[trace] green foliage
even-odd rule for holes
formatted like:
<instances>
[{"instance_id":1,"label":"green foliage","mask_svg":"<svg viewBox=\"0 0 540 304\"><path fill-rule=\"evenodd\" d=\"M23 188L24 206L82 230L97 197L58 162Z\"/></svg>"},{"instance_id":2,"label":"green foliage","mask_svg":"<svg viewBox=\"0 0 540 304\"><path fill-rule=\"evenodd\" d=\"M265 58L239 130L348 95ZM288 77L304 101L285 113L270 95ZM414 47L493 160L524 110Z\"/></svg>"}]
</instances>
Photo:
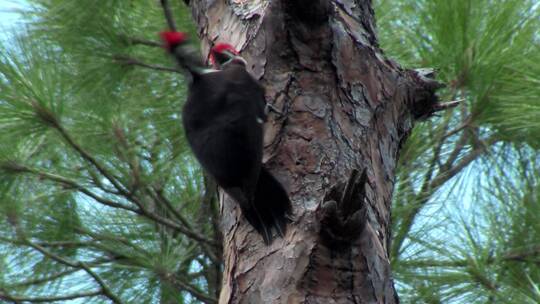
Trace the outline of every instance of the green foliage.
<instances>
[{"instance_id":1,"label":"green foliage","mask_svg":"<svg viewBox=\"0 0 540 304\"><path fill-rule=\"evenodd\" d=\"M162 9L157 1L34 0L25 14L26 25L0 49L0 217L0 295L14 302L26 300L51 300L70 295L85 303L117 302L132 303L212 303L219 292L220 248L215 243L220 238L212 225L217 216L213 193L187 149L178 114L186 91L181 75L166 70L174 65L159 46L157 33L166 27ZM393 213L392 265L402 303L540 303L540 241L539 136L540 99L539 2L530 0L446 0L398 1L378 0L376 5L380 42L387 55L409 68L435 67L447 88L440 93L443 100L463 99L460 107L417 125L400 154ZM195 33L188 10L178 1L170 1L179 28Z\"/></svg>"},{"instance_id":2,"label":"green foliage","mask_svg":"<svg viewBox=\"0 0 540 304\"><path fill-rule=\"evenodd\" d=\"M94 303L108 302L145 303L173 300L177 303L189 303L196 299L210 301L217 291L206 282L215 278L199 273L200 268L220 268L212 220L213 189L206 190L202 175L187 146L180 125L180 109L185 96L185 85L180 74L161 70L174 66L159 44L157 33L165 28L162 8L157 3L144 1L33 1L31 10L25 13L28 21L26 28L11 37L0 53L0 130L0 211L0 260L3 265L0 286L0 295L7 300L50 300L73 296ZM178 2L172 8L183 30L193 31L188 10ZM200 202L204 197L207 202L202 211Z\"/></svg>"},{"instance_id":3,"label":"green foliage","mask_svg":"<svg viewBox=\"0 0 540 304\"><path fill-rule=\"evenodd\" d=\"M508 141L524 142L537 147L539 141L540 127L532 118L540 116L540 110L537 98L540 94L539 78L540 70L538 30L540 26L540 9L536 1L520 0L495 1L487 0L474 1L464 0L450 1L439 0L435 1L380 1L377 13L381 12L378 19L382 44L388 54L406 66L413 67L436 67L441 80L449 85L444 98L465 98L476 123L497 132Z\"/></svg>"},{"instance_id":4,"label":"green foliage","mask_svg":"<svg viewBox=\"0 0 540 304\"><path fill-rule=\"evenodd\" d=\"M538 303L540 228L537 223L540 205L538 189L540 126L537 119L540 115L540 43L540 7L537 1L519 0L387 1L377 1L376 11L382 47L390 57L410 68L433 67L438 69L438 78L448 85L440 94L442 101L463 100L456 110L445 112L442 116L417 125L401 153L394 199L393 218L394 239L391 257L402 300L407 303Z\"/></svg>"}]
</instances>

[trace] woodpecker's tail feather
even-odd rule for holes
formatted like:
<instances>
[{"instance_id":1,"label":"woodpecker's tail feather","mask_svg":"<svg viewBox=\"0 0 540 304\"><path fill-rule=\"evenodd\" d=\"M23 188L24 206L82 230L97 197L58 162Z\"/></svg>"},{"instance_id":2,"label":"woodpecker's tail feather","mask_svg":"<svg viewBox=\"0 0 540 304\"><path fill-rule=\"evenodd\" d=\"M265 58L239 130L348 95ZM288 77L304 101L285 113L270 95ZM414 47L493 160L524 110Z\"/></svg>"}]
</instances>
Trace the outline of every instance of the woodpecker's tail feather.
<instances>
[{"instance_id":1,"label":"woodpecker's tail feather","mask_svg":"<svg viewBox=\"0 0 540 304\"><path fill-rule=\"evenodd\" d=\"M255 207L254 204L249 201L242 189L237 187L231 188L224 188L225 192L236 201L239 205L242 211L243 215L255 230L261 235L267 245L272 242L272 233L264 223L263 218L259 212Z\"/></svg>"},{"instance_id":2,"label":"woodpecker's tail feather","mask_svg":"<svg viewBox=\"0 0 540 304\"><path fill-rule=\"evenodd\" d=\"M275 230L279 236L283 237L286 233L287 225L290 221L291 217L291 204L286 191L282 186L270 173L266 168L262 167L259 176L255 192L253 201L249 202L244 192L239 188L228 188L224 189L241 207L242 213L247 220L262 237L267 246L271 244L273 240L272 232Z\"/></svg>"},{"instance_id":3,"label":"woodpecker's tail feather","mask_svg":"<svg viewBox=\"0 0 540 304\"><path fill-rule=\"evenodd\" d=\"M292 209L288 195L284 188L266 168L261 167L261 169L254 197L254 201L253 205L261 221L260 225L262 229L259 229L254 225L257 230L263 237L267 245L271 244L273 240L272 235L272 230L274 230L282 237L286 234L287 225L290 221ZM269 231L269 234L265 233L265 231ZM269 239L265 235L269 235Z\"/></svg>"}]
</instances>

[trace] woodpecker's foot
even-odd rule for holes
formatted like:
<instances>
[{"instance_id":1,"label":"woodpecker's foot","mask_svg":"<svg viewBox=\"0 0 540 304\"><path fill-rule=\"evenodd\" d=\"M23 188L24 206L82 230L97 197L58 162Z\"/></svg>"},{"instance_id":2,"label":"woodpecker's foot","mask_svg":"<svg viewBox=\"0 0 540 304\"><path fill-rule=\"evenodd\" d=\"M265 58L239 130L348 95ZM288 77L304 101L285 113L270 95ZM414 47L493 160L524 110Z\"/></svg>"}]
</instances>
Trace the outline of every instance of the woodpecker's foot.
<instances>
[{"instance_id":1,"label":"woodpecker's foot","mask_svg":"<svg viewBox=\"0 0 540 304\"><path fill-rule=\"evenodd\" d=\"M365 225L367 218L367 209L364 203L365 193L365 185L367 181L367 174L365 168L361 173L354 169L346 183L340 183L332 187L330 191L326 194L325 199L318 213L321 223L321 229L320 233L323 240L333 247L338 246L344 246L350 244L359 237Z\"/></svg>"}]
</instances>

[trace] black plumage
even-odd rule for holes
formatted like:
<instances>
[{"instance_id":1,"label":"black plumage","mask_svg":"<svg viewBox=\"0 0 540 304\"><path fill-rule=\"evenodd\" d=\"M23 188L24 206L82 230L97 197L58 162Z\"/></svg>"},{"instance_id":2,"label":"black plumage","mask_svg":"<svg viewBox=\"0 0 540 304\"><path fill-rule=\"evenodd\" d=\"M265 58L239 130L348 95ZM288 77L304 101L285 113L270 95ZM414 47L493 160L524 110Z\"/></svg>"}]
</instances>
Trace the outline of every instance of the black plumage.
<instances>
[{"instance_id":1,"label":"black plumage","mask_svg":"<svg viewBox=\"0 0 540 304\"><path fill-rule=\"evenodd\" d=\"M206 172L212 176L223 190L239 204L243 214L251 225L259 232L267 245L272 242L272 229L283 237L291 212L291 205L287 193L283 187L262 164L263 148L263 124L266 119L264 89L246 70L243 59L237 57L228 59L222 56L218 66L220 70L212 70L194 66L191 62L187 62L182 50L177 49L182 47L169 48L183 67L190 71L192 78L189 88L188 99L183 108L182 119L187 139L196 157Z\"/></svg>"}]
</instances>

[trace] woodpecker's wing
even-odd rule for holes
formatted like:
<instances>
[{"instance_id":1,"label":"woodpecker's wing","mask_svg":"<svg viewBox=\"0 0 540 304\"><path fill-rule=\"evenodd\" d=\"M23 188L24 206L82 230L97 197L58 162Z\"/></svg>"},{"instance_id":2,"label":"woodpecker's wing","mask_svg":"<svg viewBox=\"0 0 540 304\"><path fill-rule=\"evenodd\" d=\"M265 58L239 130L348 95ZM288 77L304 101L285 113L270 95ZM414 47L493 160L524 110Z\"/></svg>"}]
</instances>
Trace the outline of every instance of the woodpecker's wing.
<instances>
[{"instance_id":1,"label":"woodpecker's wing","mask_svg":"<svg viewBox=\"0 0 540 304\"><path fill-rule=\"evenodd\" d=\"M187 138L195 155L204 168L215 178L218 184L224 188L231 187L238 187L246 192L246 197L251 200L254 192L262 158L262 124L257 120L261 112L260 104L264 98L264 92L258 83L243 69L227 69L223 71L203 75L191 85L189 97L183 112L183 121Z\"/></svg>"},{"instance_id":2,"label":"woodpecker's wing","mask_svg":"<svg viewBox=\"0 0 540 304\"><path fill-rule=\"evenodd\" d=\"M226 68L223 72L225 77L230 80L228 90L232 94L241 94L238 99L243 101L243 104L250 107L250 112L263 121L266 121L266 110L265 91L263 86L248 73L243 65L233 63L226 66Z\"/></svg>"},{"instance_id":3,"label":"woodpecker's wing","mask_svg":"<svg viewBox=\"0 0 540 304\"><path fill-rule=\"evenodd\" d=\"M264 95L264 90L252 76L241 66L233 66L225 70L231 79L236 79L228 92L234 92L227 96L231 100L242 100L245 102L240 104L251 107L250 112L256 116L256 120L262 129L256 128L256 132L260 134L260 141L256 143L259 150L257 152L261 165L258 171L258 176L253 199L250 208L242 211L253 227L260 233L267 245L273 241L272 234L273 229L282 237L286 232L287 224L292 216L292 207L286 191L276 178L265 168L262 165L263 141L262 126L264 121L266 121L266 103ZM243 89L240 88L250 87L252 91Z\"/></svg>"},{"instance_id":4,"label":"woodpecker's wing","mask_svg":"<svg viewBox=\"0 0 540 304\"><path fill-rule=\"evenodd\" d=\"M290 203L286 193L278 182L266 171L261 174L263 148L263 123L265 119L265 104L264 90L252 76L240 65L231 65L224 70L201 75L190 87L190 93L182 115L187 139L195 155L205 170L214 177L218 185L222 188L239 204L246 219L262 236L268 245L272 240L272 229L277 230L280 235L284 233L286 226L286 218L290 211Z\"/></svg>"}]
</instances>

